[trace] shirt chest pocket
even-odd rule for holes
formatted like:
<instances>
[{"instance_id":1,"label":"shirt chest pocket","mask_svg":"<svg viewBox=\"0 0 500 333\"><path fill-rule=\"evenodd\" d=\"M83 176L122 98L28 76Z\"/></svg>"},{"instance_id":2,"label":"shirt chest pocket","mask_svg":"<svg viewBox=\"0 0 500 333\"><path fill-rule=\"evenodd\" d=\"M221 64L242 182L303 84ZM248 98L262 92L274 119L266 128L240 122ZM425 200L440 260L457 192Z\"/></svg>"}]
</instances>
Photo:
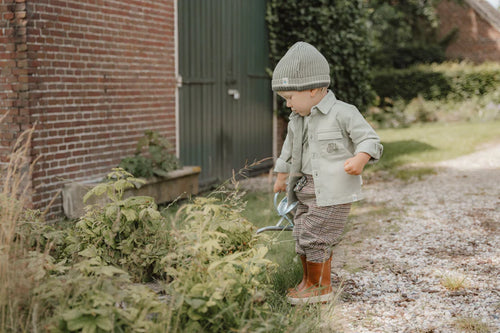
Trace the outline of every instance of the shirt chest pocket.
<instances>
[{"instance_id":1,"label":"shirt chest pocket","mask_svg":"<svg viewBox=\"0 0 500 333\"><path fill-rule=\"evenodd\" d=\"M332 157L338 155L343 155L346 150L343 143L343 136L341 130L330 130L324 131L317 132L317 138L320 150L321 155L328 157Z\"/></svg>"}]
</instances>

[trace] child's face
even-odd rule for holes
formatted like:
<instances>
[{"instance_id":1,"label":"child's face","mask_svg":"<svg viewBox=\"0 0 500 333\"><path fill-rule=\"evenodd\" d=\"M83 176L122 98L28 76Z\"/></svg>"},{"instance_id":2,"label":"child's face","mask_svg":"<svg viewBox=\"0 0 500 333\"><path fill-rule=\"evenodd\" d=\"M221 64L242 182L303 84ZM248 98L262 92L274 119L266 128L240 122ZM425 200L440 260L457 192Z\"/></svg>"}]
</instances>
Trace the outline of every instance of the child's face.
<instances>
[{"instance_id":1,"label":"child's face","mask_svg":"<svg viewBox=\"0 0 500 333\"><path fill-rule=\"evenodd\" d=\"M293 112L298 114L301 116L308 116L311 112L311 108L316 105L320 101L322 97L320 93L319 94L320 89L311 89L313 90L295 91L284 91L278 92L278 95L286 100L286 106L290 108Z\"/></svg>"}]
</instances>

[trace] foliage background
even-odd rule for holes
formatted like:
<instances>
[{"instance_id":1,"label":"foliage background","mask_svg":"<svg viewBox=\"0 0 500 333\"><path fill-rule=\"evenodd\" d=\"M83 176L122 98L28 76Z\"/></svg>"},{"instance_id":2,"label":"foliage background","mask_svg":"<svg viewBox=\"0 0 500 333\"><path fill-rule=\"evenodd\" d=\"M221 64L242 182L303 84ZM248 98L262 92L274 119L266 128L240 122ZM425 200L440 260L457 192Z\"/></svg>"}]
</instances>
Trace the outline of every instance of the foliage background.
<instances>
[{"instance_id":1,"label":"foliage background","mask_svg":"<svg viewBox=\"0 0 500 333\"><path fill-rule=\"evenodd\" d=\"M296 41L305 41L315 46L329 61L332 81L331 87L339 99L355 105L363 111L372 102L374 95L370 85L370 41L367 22L369 12L363 0L315 0L306 2L299 0L269 0L266 19L268 23L271 65L273 69L279 60ZM279 105L280 114L288 114L284 105Z\"/></svg>"}]
</instances>

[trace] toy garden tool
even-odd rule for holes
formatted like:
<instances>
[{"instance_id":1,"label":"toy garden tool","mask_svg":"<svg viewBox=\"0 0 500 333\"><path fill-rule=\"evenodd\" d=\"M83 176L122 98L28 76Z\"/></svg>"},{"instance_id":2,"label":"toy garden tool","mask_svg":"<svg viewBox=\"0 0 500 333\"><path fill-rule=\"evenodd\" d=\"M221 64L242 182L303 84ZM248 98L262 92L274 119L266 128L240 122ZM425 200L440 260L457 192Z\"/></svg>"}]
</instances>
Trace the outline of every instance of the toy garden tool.
<instances>
[{"instance_id":1,"label":"toy garden tool","mask_svg":"<svg viewBox=\"0 0 500 333\"><path fill-rule=\"evenodd\" d=\"M293 230L294 225L292 220L288 214L292 212L292 210L296 207L298 203L297 201L289 204L286 196L277 204L279 193L278 191L274 196L274 205L277 212L280 217L281 217L275 226L269 226L261 228L257 230L257 234L266 231L277 231L286 230L288 231Z\"/></svg>"}]
</instances>

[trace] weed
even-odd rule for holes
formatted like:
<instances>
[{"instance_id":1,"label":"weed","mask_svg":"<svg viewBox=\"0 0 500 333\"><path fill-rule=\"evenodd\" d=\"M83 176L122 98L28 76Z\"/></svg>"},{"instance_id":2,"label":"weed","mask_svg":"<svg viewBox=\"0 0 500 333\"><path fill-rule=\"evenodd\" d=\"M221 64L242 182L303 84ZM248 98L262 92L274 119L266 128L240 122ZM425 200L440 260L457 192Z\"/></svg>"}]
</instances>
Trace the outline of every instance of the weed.
<instances>
[{"instance_id":1,"label":"weed","mask_svg":"<svg viewBox=\"0 0 500 333\"><path fill-rule=\"evenodd\" d=\"M123 199L124 191L140 181L124 170L117 168L107 175L108 181L97 185L85 195L84 201L93 195L106 195L111 201L102 207L98 205L87 207L87 213L76 223L72 240L68 246L67 253L80 253L85 250L102 259L105 264L121 267L131 274L133 279L137 281L147 281L154 277L159 277L164 270L160 260L169 253L169 226L167 222L161 215L152 197L138 196Z\"/></svg>"},{"instance_id":2,"label":"weed","mask_svg":"<svg viewBox=\"0 0 500 333\"><path fill-rule=\"evenodd\" d=\"M463 275L458 273L446 273L441 276L441 283L447 290L454 291L462 289L467 287L467 280L466 276Z\"/></svg>"},{"instance_id":3,"label":"weed","mask_svg":"<svg viewBox=\"0 0 500 333\"><path fill-rule=\"evenodd\" d=\"M31 321L36 321L38 314L34 311L32 289L39 279L43 277L43 255L35 257L24 246L24 240L16 236L19 221L23 214L24 207L28 204L30 185L29 181L33 170L33 165L30 161L30 146L33 129L29 129L22 133L15 143L8 157L8 163L0 172L1 187L0 198L0 331L7 332L27 331L30 326Z\"/></svg>"},{"instance_id":4,"label":"weed","mask_svg":"<svg viewBox=\"0 0 500 333\"><path fill-rule=\"evenodd\" d=\"M477 333L487 333L491 332L489 325L476 318L470 317L463 317L455 320L454 325L456 327L461 330L466 332Z\"/></svg>"}]
</instances>

